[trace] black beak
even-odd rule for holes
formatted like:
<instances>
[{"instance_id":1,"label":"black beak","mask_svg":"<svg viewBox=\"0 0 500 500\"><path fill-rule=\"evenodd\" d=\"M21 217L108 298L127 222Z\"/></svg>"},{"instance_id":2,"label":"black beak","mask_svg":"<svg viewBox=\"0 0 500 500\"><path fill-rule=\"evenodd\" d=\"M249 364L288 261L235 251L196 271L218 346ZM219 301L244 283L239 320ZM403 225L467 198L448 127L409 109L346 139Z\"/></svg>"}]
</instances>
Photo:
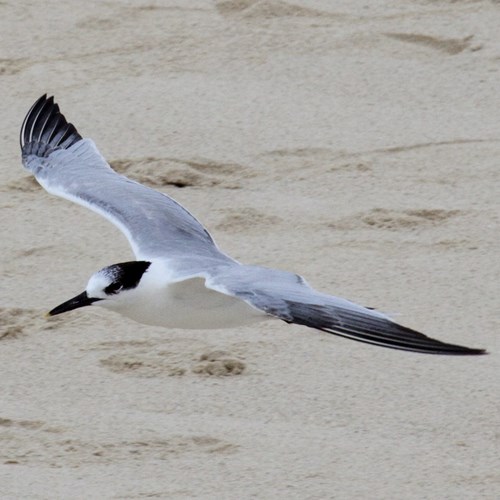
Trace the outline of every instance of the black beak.
<instances>
[{"instance_id":1,"label":"black beak","mask_svg":"<svg viewBox=\"0 0 500 500\"><path fill-rule=\"evenodd\" d=\"M48 314L50 316L56 315L76 309L82 307L91 305L94 302L103 299L95 298L89 298L86 291L52 309Z\"/></svg>"}]
</instances>

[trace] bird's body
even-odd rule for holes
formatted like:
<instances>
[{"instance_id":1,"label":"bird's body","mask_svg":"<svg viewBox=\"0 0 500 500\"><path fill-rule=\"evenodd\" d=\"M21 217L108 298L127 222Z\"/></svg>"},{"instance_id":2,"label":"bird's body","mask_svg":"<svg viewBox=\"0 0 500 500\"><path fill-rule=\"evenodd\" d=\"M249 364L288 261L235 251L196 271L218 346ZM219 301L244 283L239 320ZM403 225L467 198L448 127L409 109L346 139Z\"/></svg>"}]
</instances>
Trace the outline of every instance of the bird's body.
<instances>
[{"instance_id":1,"label":"bird's body","mask_svg":"<svg viewBox=\"0 0 500 500\"><path fill-rule=\"evenodd\" d=\"M289 323L296 323L363 342L404 350L436 354L483 354L482 350L442 342L395 323L386 315L343 299L318 292L309 286L302 277L288 272L241 264L222 252L204 227L183 207L166 195L148 188L114 172L90 139L83 139L72 125L67 123L53 99L42 95L29 110L21 129L21 145L23 164L47 191L85 206L110 220L126 235L138 261L115 264L100 270L91 277L84 292L52 310L52 315L93 304L113 310L141 323L172 328L202 329L232 327L269 319L279 319Z\"/></svg>"},{"instance_id":2,"label":"bird's body","mask_svg":"<svg viewBox=\"0 0 500 500\"><path fill-rule=\"evenodd\" d=\"M167 261L153 261L147 273L146 272L137 287L130 290L119 304L110 301L108 307L113 310L116 306L116 311L140 323L171 328L196 329L209 329L233 327L257 322L270 318L265 313L234 297L220 293L205 286L205 277L194 277L175 282Z\"/></svg>"}]
</instances>

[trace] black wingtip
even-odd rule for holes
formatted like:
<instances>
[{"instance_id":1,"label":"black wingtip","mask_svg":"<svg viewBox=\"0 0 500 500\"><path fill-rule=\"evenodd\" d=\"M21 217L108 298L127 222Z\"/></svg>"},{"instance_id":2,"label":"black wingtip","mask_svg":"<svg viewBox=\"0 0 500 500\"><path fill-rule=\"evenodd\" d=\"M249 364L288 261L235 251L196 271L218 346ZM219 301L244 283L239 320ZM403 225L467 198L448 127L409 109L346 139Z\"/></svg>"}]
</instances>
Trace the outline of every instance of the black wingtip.
<instances>
[{"instance_id":1,"label":"black wingtip","mask_svg":"<svg viewBox=\"0 0 500 500\"><path fill-rule=\"evenodd\" d=\"M474 348L443 342L425 335L417 331L396 323L386 318L375 316L354 310L338 307L331 307L327 305L309 304L287 301L290 314L287 318L281 318L288 322L300 324L357 341L378 346L400 350L429 354L458 356L479 355L487 354L486 349Z\"/></svg>"},{"instance_id":2,"label":"black wingtip","mask_svg":"<svg viewBox=\"0 0 500 500\"><path fill-rule=\"evenodd\" d=\"M432 354L452 356L460 356L481 355L488 354L485 349L477 348L472 348L460 345L448 343L429 337L417 331L390 321L378 325L372 324L368 329L357 323L354 329L350 328L341 327L325 330L351 339L394 349L427 354Z\"/></svg>"},{"instance_id":3,"label":"black wingtip","mask_svg":"<svg viewBox=\"0 0 500 500\"><path fill-rule=\"evenodd\" d=\"M399 335L399 333L406 333L410 330L400 325L394 325L400 328L400 332L395 335L390 334L386 335L377 333L347 329L339 327L333 328L318 328L321 330L364 343L375 345L392 349L418 353L451 356L459 356L484 355L489 353L485 349L477 348L471 348L459 345L446 343L420 334L420 339L408 338ZM415 333L419 332L411 331Z\"/></svg>"},{"instance_id":4,"label":"black wingtip","mask_svg":"<svg viewBox=\"0 0 500 500\"><path fill-rule=\"evenodd\" d=\"M59 106L55 103L53 95L47 99L47 94L44 94L35 102L28 112L21 127L20 136L20 145L23 156L34 154L40 157L46 157L53 151L57 149L67 149L83 138L80 135L72 124L67 122L65 118L59 111Z\"/></svg>"},{"instance_id":5,"label":"black wingtip","mask_svg":"<svg viewBox=\"0 0 500 500\"><path fill-rule=\"evenodd\" d=\"M397 324L391 322L391 327L387 327L387 333L383 333L371 331L345 328L340 327L328 328L319 328L323 331L361 342L393 349L426 354L453 356L459 356L484 355L489 353L485 349L477 348L472 348L460 345L446 343L426 336L420 333ZM405 336L411 332L414 336L410 337Z\"/></svg>"},{"instance_id":6,"label":"black wingtip","mask_svg":"<svg viewBox=\"0 0 500 500\"><path fill-rule=\"evenodd\" d=\"M469 352L465 354L474 355L488 355L489 353L486 349L474 348L468 348Z\"/></svg>"},{"instance_id":7,"label":"black wingtip","mask_svg":"<svg viewBox=\"0 0 500 500\"><path fill-rule=\"evenodd\" d=\"M391 325L394 329L394 334L399 335L399 332L406 335L409 343L413 343L414 347L420 348L423 345L423 349L420 352L431 354L436 354L457 356L468 355L481 355L488 354L487 349L469 347L445 342L429 337L417 331L398 324L391 321Z\"/></svg>"}]
</instances>

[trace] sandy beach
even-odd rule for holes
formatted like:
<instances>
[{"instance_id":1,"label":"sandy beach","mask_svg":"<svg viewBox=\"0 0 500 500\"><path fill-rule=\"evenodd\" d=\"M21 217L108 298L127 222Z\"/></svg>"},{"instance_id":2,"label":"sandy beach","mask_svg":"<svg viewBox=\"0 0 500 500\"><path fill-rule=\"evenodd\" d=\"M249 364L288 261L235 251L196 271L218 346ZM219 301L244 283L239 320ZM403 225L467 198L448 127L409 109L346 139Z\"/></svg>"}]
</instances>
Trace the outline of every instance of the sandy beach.
<instances>
[{"instance_id":1,"label":"sandy beach","mask_svg":"<svg viewBox=\"0 0 500 500\"><path fill-rule=\"evenodd\" d=\"M49 2L0 2L0 87L2 96L0 128L1 254L0 321L0 499L8 499L432 499L498 499L500 495L500 117L500 3L491 1L204 0ZM273 321L228 330L192 331L147 327L94 307L47 319L44 313L83 290L91 273L107 265L134 259L126 239L114 226L92 212L46 193L20 165L19 128L31 104L45 92L54 95L63 112L84 137L91 137L115 170L174 197L203 222L223 250L240 261L297 272L316 288L389 313L400 323L447 342L489 349L489 356L453 357L419 355L365 345L303 327Z\"/></svg>"}]
</instances>

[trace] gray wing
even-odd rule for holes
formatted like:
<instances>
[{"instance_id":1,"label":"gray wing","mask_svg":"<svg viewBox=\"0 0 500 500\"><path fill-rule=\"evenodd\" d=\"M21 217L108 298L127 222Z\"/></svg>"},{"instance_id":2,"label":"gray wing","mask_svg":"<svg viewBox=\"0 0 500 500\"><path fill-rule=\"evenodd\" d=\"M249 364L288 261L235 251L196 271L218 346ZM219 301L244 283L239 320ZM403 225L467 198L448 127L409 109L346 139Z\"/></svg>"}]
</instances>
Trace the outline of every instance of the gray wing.
<instances>
[{"instance_id":1,"label":"gray wing","mask_svg":"<svg viewBox=\"0 0 500 500\"><path fill-rule=\"evenodd\" d=\"M169 196L146 187L114 172L91 140L82 138L73 125L67 122L52 97L48 98L44 95L34 103L23 122L20 137L23 164L49 193L71 200L100 214L116 225L127 237L137 258L146 260L158 257L182 257L187 255L225 261L231 259L219 251L207 230L185 209Z\"/></svg>"},{"instance_id":2,"label":"gray wing","mask_svg":"<svg viewBox=\"0 0 500 500\"><path fill-rule=\"evenodd\" d=\"M226 269L206 281L206 286L220 292L240 298L254 307L263 311L288 323L299 324L358 341L390 348L432 354L463 355L485 354L484 349L477 349L441 342L416 331L393 322L389 317L377 311L358 305L347 300L318 292L310 287L303 278L295 274L253 266L239 266Z\"/></svg>"}]
</instances>

